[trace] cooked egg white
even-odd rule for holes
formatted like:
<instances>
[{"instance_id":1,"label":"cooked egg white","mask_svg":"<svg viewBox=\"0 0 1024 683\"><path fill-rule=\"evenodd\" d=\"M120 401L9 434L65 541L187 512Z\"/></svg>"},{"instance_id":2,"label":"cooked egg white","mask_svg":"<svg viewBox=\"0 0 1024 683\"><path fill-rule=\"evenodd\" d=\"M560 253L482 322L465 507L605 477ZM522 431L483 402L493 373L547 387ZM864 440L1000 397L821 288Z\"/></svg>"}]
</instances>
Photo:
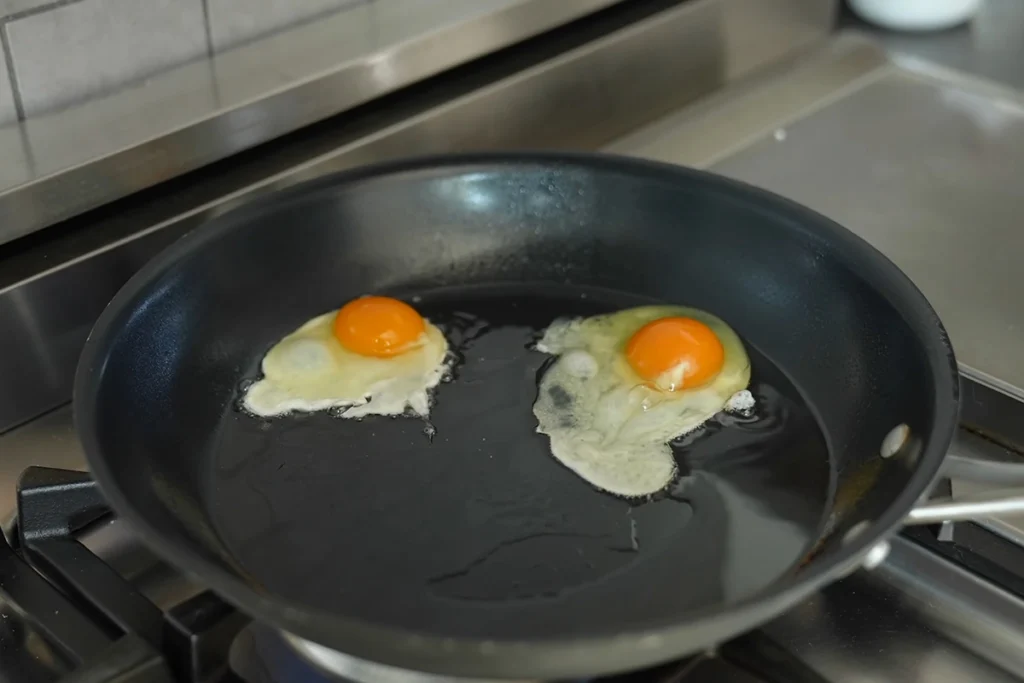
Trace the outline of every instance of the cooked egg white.
<instances>
[{"instance_id":1,"label":"cooked egg white","mask_svg":"<svg viewBox=\"0 0 1024 683\"><path fill-rule=\"evenodd\" d=\"M369 415L400 415L408 409L420 416L428 416L430 407L430 390L437 386L446 373L447 342L441 331L426 321L424 333L412 348L392 357L384 358L365 356L348 351L337 341L333 331L335 311L312 319L284 338L268 351L262 362L263 378L251 385L245 393L243 403L244 409L258 416L273 416L296 411L310 412L337 408L342 417L357 418Z\"/></svg>"},{"instance_id":2,"label":"cooked egg white","mask_svg":"<svg viewBox=\"0 0 1024 683\"><path fill-rule=\"evenodd\" d=\"M552 453L559 461L598 488L617 495L635 497L656 493L667 486L676 474L675 462L668 442L701 426L750 383L750 362L740 339L723 321L701 310L670 306L647 306L589 318L556 321L547 329L537 349L559 357L542 377L533 411L538 421L538 431L549 437ZM635 374L625 358L624 348L632 335L645 324L669 316L683 316L703 322L715 333L725 350L722 370L710 381L696 388L666 391L650 386Z\"/></svg>"}]
</instances>

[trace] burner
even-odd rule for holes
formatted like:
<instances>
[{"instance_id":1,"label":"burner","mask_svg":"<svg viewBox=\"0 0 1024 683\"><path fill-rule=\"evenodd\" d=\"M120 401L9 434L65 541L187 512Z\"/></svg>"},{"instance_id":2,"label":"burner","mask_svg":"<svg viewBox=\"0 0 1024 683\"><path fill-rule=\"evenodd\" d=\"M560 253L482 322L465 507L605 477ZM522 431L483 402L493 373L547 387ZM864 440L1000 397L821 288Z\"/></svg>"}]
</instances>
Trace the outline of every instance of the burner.
<instances>
[{"instance_id":1,"label":"burner","mask_svg":"<svg viewBox=\"0 0 1024 683\"><path fill-rule=\"evenodd\" d=\"M133 683L164 681L230 681L225 653L246 619L209 592L204 592L164 613L75 538L75 533L111 515L88 473L30 466L18 484L18 542L24 561L4 543L0 560L6 564L0 588L21 601L20 606L40 621L40 628L68 653L76 672L86 680L115 680ZM64 592L57 591L41 577L48 579Z\"/></svg>"}]
</instances>

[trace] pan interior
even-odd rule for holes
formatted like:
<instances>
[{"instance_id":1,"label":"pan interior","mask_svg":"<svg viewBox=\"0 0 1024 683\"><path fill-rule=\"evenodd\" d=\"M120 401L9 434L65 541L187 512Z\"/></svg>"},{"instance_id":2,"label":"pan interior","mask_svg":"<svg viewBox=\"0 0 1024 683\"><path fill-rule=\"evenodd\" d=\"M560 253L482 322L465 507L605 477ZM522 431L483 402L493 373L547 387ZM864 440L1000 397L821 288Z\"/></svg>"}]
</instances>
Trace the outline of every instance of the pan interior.
<instances>
[{"instance_id":1,"label":"pan interior","mask_svg":"<svg viewBox=\"0 0 1024 683\"><path fill-rule=\"evenodd\" d=\"M775 365L750 345L757 410L750 420L724 415L675 444L681 476L666 492L644 500L625 500L596 490L554 459L530 409L549 357L531 348L545 327L559 316L594 315L654 301L611 291L551 284L452 288L416 293L416 307L443 330L459 357L454 379L438 388L429 422L413 417L344 420L327 414L291 415L265 420L238 411L234 400L224 410L208 453L206 498L216 532L244 571L264 589L310 605L374 622L456 636L520 638L663 621L697 608L743 599L792 569L816 538L830 499L831 466L823 433L798 390ZM260 356L257 349L244 376L256 377Z\"/></svg>"},{"instance_id":2,"label":"pan interior","mask_svg":"<svg viewBox=\"0 0 1024 683\"><path fill-rule=\"evenodd\" d=\"M851 532L890 518L909 484L938 469L956 400L955 365L935 316L892 266L837 225L776 198L706 174L621 159L526 157L416 162L324 179L218 217L178 243L135 278L115 300L94 331L76 382L76 420L93 472L121 515L144 530L166 559L197 574L262 621L342 651L385 658L388 643L378 637L370 654L351 618L433 634L561 639L690 624L686 638L672 641L673 654L682 654L751 624L745 618L715 623L694 613L701 604L726 604L787 572L827 508L830 533L820 544L809 571L833 563ZM553 461L529 411L544 356L524 352L535 331L558 315L589 314L657 301L693 306L721 317L747 342L756 377L789 399L792 416L808 409L816 417L835 468L836 494L829 501L827 464L816 427L782 431L817 443L748 459L738 429L722 429L707 437L708 456L678 498L636 505L597 492ZM462 310L512 328L469 347L459 381L440 387L432 417L437 433L430 444L416 419L350 422L320 414L261 423L235 411L240 381L253 376L266 349L307 319L370 292L424 297L418 305L435 319ZM800 550L777 554L762 526L785 519ZM898 457L880 458L879 445L899 423L912 435ZM776 599L799 582L778 580L762 594ZM732 524L741 503L757 511ZM503 352L516 362L493 362Z\"/></svg>"}]
</instances>

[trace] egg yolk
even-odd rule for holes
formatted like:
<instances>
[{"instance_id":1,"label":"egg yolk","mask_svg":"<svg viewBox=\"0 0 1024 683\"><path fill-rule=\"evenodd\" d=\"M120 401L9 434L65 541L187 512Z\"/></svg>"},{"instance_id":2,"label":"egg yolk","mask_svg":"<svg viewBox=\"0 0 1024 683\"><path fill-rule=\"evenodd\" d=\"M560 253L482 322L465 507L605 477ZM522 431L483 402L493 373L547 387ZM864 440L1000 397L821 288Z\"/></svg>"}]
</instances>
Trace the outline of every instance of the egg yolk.
<instances>
[{"instance_id":1,"label":"egg yolk","mask_svg":"<svg viewBox=\"0 0 1024 683\"><path fill-rule=\"evenodd\" d=\"M389 297L367 296L349 302L338 311L334 325L334 333L339 342L348 350L361 355L384 358L391 357L401 353L416 343L425 331L425 322L418 312L404 302Z\"/></svg>"},{"instance_id":2,"label":"egg yolk","mask_svg":"<svg viewBox=\"0 0 1024 683\"><path fill-rule=\"evenodd\" d=\"M724 363L724 348L715 333L704 323L685 317L666 317L648 323L639 329L629 340L625 348L626 358L630 366L641 378L653 382L665 373L678 367L682 368L682 382L675 383L670 390L690 388L702 385L719 373Z\"/></svg>"}]
</instances>

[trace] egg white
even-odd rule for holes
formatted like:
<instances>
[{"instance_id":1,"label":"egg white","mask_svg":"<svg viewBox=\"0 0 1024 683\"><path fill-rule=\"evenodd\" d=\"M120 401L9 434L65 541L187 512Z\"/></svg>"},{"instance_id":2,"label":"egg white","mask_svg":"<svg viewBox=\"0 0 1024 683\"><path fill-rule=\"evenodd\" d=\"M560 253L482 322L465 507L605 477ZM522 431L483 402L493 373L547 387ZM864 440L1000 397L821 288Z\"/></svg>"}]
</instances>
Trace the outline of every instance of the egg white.
<instances>
[{"instance_id":1,"label":"egg white","mask_svg":"<svg viewBox=\"0 0 1024 683\"><path fill-rule=\"evenodd\" d=\"M700 427L750 383L750 362L740 339L723 321L703 311L675 306L646 306L594 317L555 321L546 331L536 349L559 357L543 375L533 411L538 421L537 431L548 436L554 457L600 490L633 498L656 493L671 483L677 471L668 442ZM625 358L624 349L632 334L648 322L668 316L684 316L704 322L717 335L725 351L723 368L711 381L697 388L668 391L650 387L634 373Z\"/></svg>"},{"instance_id":2,"label":"egg white","mask_svg":"<svg viewBox=\"0 0 1024 683\"><path fill-rule=\"evenodd\" d=\"M242 404L245 410L259 416L269 417L297 411L308 412L336 409L344 418L358 418L368 415L400 415L410 409L415 414L426 417L430 408L430 391L440 383L447 370L446 357L448 345L442 332L427 321L424 333L411 349L389 358L368 357L347 350L335 338L333 328L336 311L312 319L274 345L262 360L262 377L246 390Z\"/></svg>"}]
</instances>

